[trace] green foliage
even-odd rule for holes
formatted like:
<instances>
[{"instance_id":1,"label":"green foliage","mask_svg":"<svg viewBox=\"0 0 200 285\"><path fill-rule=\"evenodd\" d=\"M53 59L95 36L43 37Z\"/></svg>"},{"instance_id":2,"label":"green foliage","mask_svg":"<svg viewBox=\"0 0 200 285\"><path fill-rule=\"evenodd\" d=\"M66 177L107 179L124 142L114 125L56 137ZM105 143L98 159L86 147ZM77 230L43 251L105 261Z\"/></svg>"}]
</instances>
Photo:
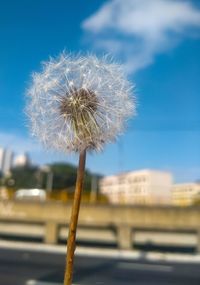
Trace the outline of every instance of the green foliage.
<instances>
[{"instance_id":1,"label":"green foliage","mask_svg":"<svg viewBox=\"0 0 200 285\"><path fill-rule=\"evenodd\" d=\"M9 188L11 180L13 183L13 188L17 189L24 188L34 188L39 187L39 172L37 167L33 166L27 166L23 167L16 167L11 170L11 174L10 176L5 178L5 183Z\"/></svg>"},{"instance_id":2,"label":"green foliage","mask_svg":"<svg viewBox=\"0 0 200 285\"><path fill-rule=\"evenodd\" d=\"M70 192L74 190L76 181L76 175L77 169L76 167L69 164L61 163L55 163L48 166L50 167L50 168L53 173L53 189L59 190L60 189L65 189L67 188ZM85 172L84 185L84 191L90 191L91 187L91 179L92 177L89 171L86 170Z\"/></svg>"},{"instance_id":3,"label":"green foliage","mask_svg":"<svg viewBox=\"0 0 200 285\"><path fill-rule=\"evenodd\" d=\"M58 189L73 188L74 187L76 179L76 167L72 166L68 164L60 163L55 163L51 165L48 165L53 173L53 189L60 190Z\"/></svg>"},{"instance_id":4,"label":"green foliage","mask_svg":"<svg viewBox=\"0 0 200 285\"><path fill-rule=\"evenodd\" d=\"M23 167L15 167L11 169L11 173L9 177L4 178L6 186L11 186L15 189L26 188L26 189L33 188L41 188L46 189L47 177L48 174L40 169L39 167L33 166L25 166ZM53 190L60 190L64 189L69 192L73 192L75 187L76 180L76 176L77 168L71 164L61 163L54 163L48 165L50 169L53 174ZM89 192L91 189L91 182L92 176L90 172L86 170L85 172L84 187L84 191ZM10 184L12 180L13 185ZM96 176L99 177L101 176Z\"/></svg>"}]
</instances>

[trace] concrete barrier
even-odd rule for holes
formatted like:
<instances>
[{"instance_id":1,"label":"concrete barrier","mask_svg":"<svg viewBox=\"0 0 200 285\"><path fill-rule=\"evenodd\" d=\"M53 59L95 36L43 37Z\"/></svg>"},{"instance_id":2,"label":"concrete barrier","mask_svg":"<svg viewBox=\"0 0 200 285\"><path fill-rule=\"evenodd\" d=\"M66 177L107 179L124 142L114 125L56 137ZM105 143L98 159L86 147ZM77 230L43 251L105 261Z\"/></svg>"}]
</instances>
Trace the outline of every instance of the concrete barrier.
<instances>
[{"instance_id":1,"label":"concrete barrier","mask_svg":"<svg viewBox=\"0 0 200 285\"><path fill-rule=\"evenodd\" d=\"M92 236L96 231L96 237L105 241L112 242L116 242L119 248L126 249L130 249L134 246L135 234L136 231L170 231L184 234L188 232L195 233L196 237L196 246L199 253L200 251L200 207L191 207L183 208L179 207L149 206L133 206L99 205L82 204L80 212L78 238L86 240L90 240ZM22 234L27 232L30 236L34 233L43 238L46 243L56 244L58 239L66 237L66 228L68 227L71 210L71 205L60 202L42 202L8 201L0 201L0 233Z\"/></svg>"}]
</instances>

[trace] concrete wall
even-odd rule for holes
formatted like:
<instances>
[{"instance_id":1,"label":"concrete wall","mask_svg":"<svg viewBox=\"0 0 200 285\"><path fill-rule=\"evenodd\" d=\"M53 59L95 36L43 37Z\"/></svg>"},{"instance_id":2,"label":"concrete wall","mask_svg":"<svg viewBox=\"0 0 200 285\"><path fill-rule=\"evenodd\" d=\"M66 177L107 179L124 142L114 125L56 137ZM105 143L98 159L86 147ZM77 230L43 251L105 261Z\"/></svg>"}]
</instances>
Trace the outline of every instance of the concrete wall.
<instances>
[{"instance_id":1,"label":"concrete wall","mask_svg":"<svg viewBox=\"0 0 200 285\"><path fill-rule=\"evenodd\" d=\"M90 230L94 228L102 229L102 233L104 230L104 236L111 240L114 236L119 247L124 249L128 248L132 248L132 238L134 235L134 230L158 230L163 231L167 230L181 232L193 231L197 233L197 247L200 252L200 208L196 207L181 208L177 207L131 206L107 206L83 204L82 203L80 212L79 223L80 229L88 228ZM26 225L28 230L29 225L38 226L37 230L43 235L46 243L56 243L59 236L63 234L63 228L68 225L71 211L71 205L59 202L43 202L5 201L0 201L0 233L5 231L5 227L10 225L10 230L13 229L12 225L21 224ZM41 224L45 230L42 233ZM81 230L79 232L81 236Z\"/></svg>"}]
</instances>

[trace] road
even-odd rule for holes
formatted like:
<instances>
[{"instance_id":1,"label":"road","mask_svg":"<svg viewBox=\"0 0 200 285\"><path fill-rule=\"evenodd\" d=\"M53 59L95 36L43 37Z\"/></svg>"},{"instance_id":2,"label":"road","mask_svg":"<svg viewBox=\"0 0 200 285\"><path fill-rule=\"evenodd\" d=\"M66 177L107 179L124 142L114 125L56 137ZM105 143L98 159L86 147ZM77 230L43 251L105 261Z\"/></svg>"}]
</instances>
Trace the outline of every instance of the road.
<instances>
[{"instance_id":1,"label":"road","mask_svg":"<svg viewBox=\"0 0 200 285\"><path fill-rule=\"evenodd\" d=\"M76 256L75 262L74 279L74 285L148 285L200 285L200 263L187 262L181 263L150 261L142 258L136 259L121 259L105 257L80 256ZM36 252L29 250L17 250L0 248L0 285L31 285L42 284L32 280L39 280L43 282L50 282L54 285L55 284L62 283L65 259L64 253Z\"/></svg>"}]
</instances>

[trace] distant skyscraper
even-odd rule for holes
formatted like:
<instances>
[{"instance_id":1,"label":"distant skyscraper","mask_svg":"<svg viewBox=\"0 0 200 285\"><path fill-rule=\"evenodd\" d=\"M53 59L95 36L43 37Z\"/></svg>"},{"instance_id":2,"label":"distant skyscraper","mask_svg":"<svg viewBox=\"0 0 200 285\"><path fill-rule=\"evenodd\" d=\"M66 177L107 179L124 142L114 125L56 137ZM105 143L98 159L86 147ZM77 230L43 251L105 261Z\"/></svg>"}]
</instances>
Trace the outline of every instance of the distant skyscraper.
<instances>
[{"instance_id":1,"label":"distant skyscraper","mask_svg":"<svg viewBox=\"0 0 200 285\"><path fill-rule=\"evenodd\" d=\"M3 170L3 166L4 158L4 154L5 150L2 148L0 148L0 171L2 174Z\"/></svg>"},{"instance_id":2,"label":"distant skyscraper","mask_svg":"<svg viewBox=\"0 0 200 285\"><path fill-rule=\"evenodd\" d=\"M5 174L9 173L10 170L12 166L13 161L13 157L14 155L12 151L10 150L6 150L5 153L4 162L3 169L3 173Z\"/></svg>"},{"instance_id":3,"label":"distant skyscraper","mask_svg":"<svg viewBox=\"0 0 200 285\"><path fill-rule=\"evenodd\" d=\"M10 170L12 166L13 156L13 152L11 150L0 148L0 170L4 175L9 173Z\"/></svg>"}]
</instances>

